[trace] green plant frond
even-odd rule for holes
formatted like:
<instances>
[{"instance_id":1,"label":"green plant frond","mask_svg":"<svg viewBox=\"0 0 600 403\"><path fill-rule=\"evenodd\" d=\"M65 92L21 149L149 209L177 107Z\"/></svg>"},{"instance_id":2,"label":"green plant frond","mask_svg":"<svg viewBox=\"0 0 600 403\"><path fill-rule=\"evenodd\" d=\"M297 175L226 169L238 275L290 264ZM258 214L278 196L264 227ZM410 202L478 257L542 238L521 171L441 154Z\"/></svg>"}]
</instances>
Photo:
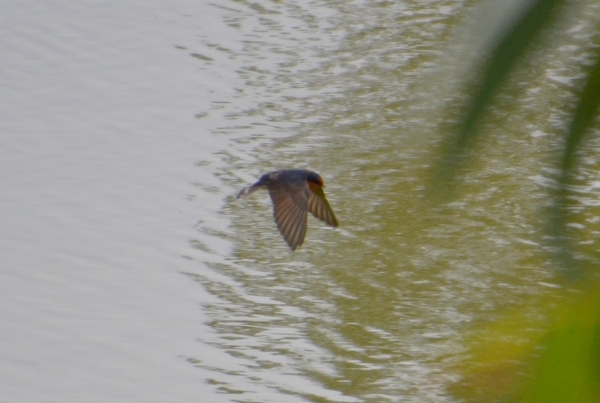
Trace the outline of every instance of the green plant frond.
<instances>
[{"instance_id":1,"label":"green plant frond","mask_svg":"<svg viewBox=\"0 0 600 403\"><path fill-rule=\"evenodd\" d=\"M446 137L441 158L437 165L434 179L435 185L450 183L456 173L456 169L465 165L467 161L466 155L472 147L474 141L478 135L477 125L486 110L491 106L493 97L513 70L518 60L525 54L532 43L546 27L552 23L559 7L563 5L564 0L535 0L522 13L516 20L515 24L506 28L481 69L481 79L472 87L467 104L451 134Z\"/></svg>"},{"instance_id":2,"label":"green plant frond","mask_svg":"<svg viewBox=\"0 0 600 403\"><path fill-rule=\"evenodd\" d=\"M560 163L561 174L557 190L554 196L554 203L549 212L551 226L550 231L559 263L562 269L562 273L568 278L573 279L581 278L583 273L579 263L572 257L573 249L567 233L567 209L570 192L569 188L572 183L575 167L577 167L578 157L577 151L585 140L586 135L597 117L600 104L600 48L595 48L594 53L594 63L585 71L586 82L578 98L571 122L565 135L565 141Z\"/></svg>"},{"instance_id":3,"label":"green plant frond","mask_svg":"<svg viewBox=\"0 0 600 403\"><path fill-rule=\"evenodd\" d=\"M485 330L486 340L472 339L466 342L470 352L471 361L459 369L463 377L462 383L454 389L456 394L471 401L478 402L500 401L541 403L598 402L600 398L600 365L597 360L600 355L600 288L592 287L591 291L571 300L564 299L561 303L556 304L556 295L550 294L529 302L541 306L555 306L551 312L547 312L550 318L547 330L531 333L531 329L539 328L540 324L517 308Z\"/></svg>"},{"instance_id":4,"label":"green plant frond","mask_svg":"<svg viewBox=\"0 0 600 403\"><path fill-rule=\"evenodd\" d=\"M555 321L542 344L542 348L533 371L533 379L526 392L524 401L535 403L581 403L585 402L594 403L600 401L600 366L598 360L600 356L600 289L596 288L584 295L574 303L565 305L558 313Z\"/></svg>"},{"instance_id":5,"label":"green plant frond","mask_svg":"<svg viewBox=\"0 0 600 403\"><path fill-rule=\"evenodd\" d=\"M588 70L586 75L587 81L580 95L578 104L573 114L573 119L566 135L565 149L562 161L562 170L565 180L567 180L576 161L576 150L581 143L587 131L593 124L597 115L600 102L600 48L594 49L595 62Z\"/></svg>"}]
</instances>

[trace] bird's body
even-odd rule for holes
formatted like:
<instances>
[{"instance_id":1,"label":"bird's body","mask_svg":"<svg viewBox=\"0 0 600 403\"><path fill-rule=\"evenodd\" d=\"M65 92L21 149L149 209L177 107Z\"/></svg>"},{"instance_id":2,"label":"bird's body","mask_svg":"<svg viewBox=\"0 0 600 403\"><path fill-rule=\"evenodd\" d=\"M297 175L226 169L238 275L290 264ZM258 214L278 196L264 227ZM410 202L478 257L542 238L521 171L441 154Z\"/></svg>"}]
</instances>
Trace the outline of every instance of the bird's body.
<instances>
[{"instance_id":1,"label":"bird's body","mask_svg":"<svg viewBox=\"0 0 600 403\"><path fill-rule=\"evenodd\" d=\"M249 195L262 188L267 188L273 203L273 215L280 232L292 250L294 250L303 243L305 237L307 224L307 212L311 212L316 217L334 227L338 227L338 222L326 198L323 190L324 184L323 180L317 173L307 170L295 169L293 170L283 170L266 173L254 184L241 190L237 197Z\"/></svg>"}]
</instances>

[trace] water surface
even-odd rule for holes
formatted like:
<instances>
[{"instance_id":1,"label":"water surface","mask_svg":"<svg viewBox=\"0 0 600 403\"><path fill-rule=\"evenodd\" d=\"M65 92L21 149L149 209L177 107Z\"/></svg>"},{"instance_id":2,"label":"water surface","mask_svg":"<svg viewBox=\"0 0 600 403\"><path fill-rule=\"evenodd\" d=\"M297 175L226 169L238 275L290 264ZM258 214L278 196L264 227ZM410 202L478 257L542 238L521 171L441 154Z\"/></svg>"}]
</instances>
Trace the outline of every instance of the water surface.
<instances>
[{"instance_id":1,"label":"water surface","mask_svg":"<svg viewBox=\"0 0 600 403\"><path fill-rule=\"evenodd\" d=\"M569 74L558 60L564 60L565 53L581 51L586 21L578 21L581 37L557 41L545 58L523 62L537 80L533 82L518 81L511 85L485 123L487 136L477 147L478 156L461 178L461 184L452 199L427 200L425 188L431 179L430 172L448 115L448 103L461 99L450 91L460 89L460 76L447 75L450 61L464 68L447 50L468 53L454 42L457 25L473 12L463 1L331 5L335 12L319 27L337 42L318 47L289 45L284 52L269 39L284 36L284 29L270 22L274 15L263 15L264 42L251 44L275 57L288 57L269 70L248 68L248 85L271 100L234 116L254 123L229 129L232 135L247 142L275 139L268 147L258 146L243 156L233 155L227 158L233 167L222 174L225 181L245 186L266 171L290 167L309 167L325 177L327 194L338 216L341 228L335 231L310 218L307 239L301 251L290 253L272 221L268 195L232 202L223 211L234 221L236 250L228 263L211 266L214 271L236 281L235 287L201 277L200 282L225 302L205 306L214 327L224 338L212 343L249 362L258 381L275 373L296 374L340 395L331 396L321 389L302 389L282 381L271 387L313 401L453 401L444 387L456 380L455 365L466 357L464 337L483 323L493 322L506 310L522 305L523 315L535 317L541 314L528 304L530 296L553 292L559 281L544 249L543 206L548 202L547 184L553 180L552 163L562 111L573 89L555 77ZM291 138L278 138L283 130L297 133Z\"/></svg>"},{"instance_id":2,"label":"water surface","mask_svg":"<svg viewBox=\"0 0 600 403\"><path fill-rule=\"evenodd\" d=\"M535 73L512 85L485 122L487 134L454 197L435 202L425 197L429 173L447 118L445 106L460 99L460 51L457 29L473 12L471 1L350 2L198 2L182 0L167 4L130 1L113 5L55 2L8 2L0 18L1 39L0 152L2 156L0 307L0 368L3 396L11 401L330 402L454 402L446 387L457 379L455 364L466 358L464 338L480 324L492 322L506 309L520 306L533 317L540 313L526 305L530 295L550 293L559 282L544 250L541 209L555 175L549 164L581 66L598 6L588 4L583 18L572 23L568 36L556 39L541 59L523 61L523 69ZM311 217L305 245L293 254L276 230L267 193L236 201L232 195L267 171L289 167L313 168L326 180L326 192L341 224L333 230ZM594 236L598 233L596 144L586 150L571 227L583 253L595 253Z\"/></svg>"}]
</instances>

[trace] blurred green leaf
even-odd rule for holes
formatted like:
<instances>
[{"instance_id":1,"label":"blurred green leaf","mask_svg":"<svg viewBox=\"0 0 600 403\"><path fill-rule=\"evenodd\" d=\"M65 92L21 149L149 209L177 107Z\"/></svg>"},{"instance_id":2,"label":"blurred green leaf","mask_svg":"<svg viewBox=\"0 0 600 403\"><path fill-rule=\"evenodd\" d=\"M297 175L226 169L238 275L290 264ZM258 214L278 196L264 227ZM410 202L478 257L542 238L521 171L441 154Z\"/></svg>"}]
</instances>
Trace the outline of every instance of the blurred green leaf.
<instances>
[{"instance_id":1,"label":"blurred green leaf","mask_svg":"<svg viewBox=\"0 0 600 403\"><path fill-rule=\"evenodd\" d=\"M434 181L446 184L451 182L457 169L465 165L468 159L466 156L478 134L477 126L485 111L491 106L493 98L513 70L517 62L527 51L531 45L539 36L542 31L552 23L559 7L563 5L564 0L534 0L531 4L516 20L515 24L506 28L481 69L481 78L471 92L467 106L464 110L456 128L446 137L442 158L438 164Z\"/></svg>"},{"instance_id":2,"label":"blurred green leaf","mask_svg":"<svg viewBox=\"0 0 600 403\"><path fill-rule=\"evenodd\" d=\"M564 141L558 165L560 175L557 188L552 194L553 204L549 212L549 233L556 262L569 279L587 279L589 284L568 282L568 286L579 287L577 293L549 294L531 302L550 319L547 331L541 332L542 322L530 323L531 319L524 316L518 310L486 329L484 343L474 341L466 342L471 352L469 364L465 362L460 370L464 377L454 390L455 394L469 401L486 402L522 402L541 403L600 402L600 287L594 277L586 274L594 272L597 278L598 265L591 261L581 265L574 257L574 247L567 233L568 212L570 193L580 163L578 157L591 127L596 124L600 102L600 46L590 43L590 66L585 70L582 88L577 97L569 125L564 133ZM465 167L480 132L480 123L485 112L492 106L495 97L511 75L519 59L527 54L532 44L547 28L551 27L561 8L570 5L563 0L536 0L517 18L515 24L506 29L481 68L479 79L471 88L467 102L455 126L444 140L442 157L436 166L433 190L451 189L458 170ZM536 329L540 330L537 336L532 336L527 330ZM558 305L558 309L549 308Z\"/></svg>"},{"instance_id":3,"label":"blurred green leaf","mask_svg":"<svg viewBox=\"0 0 600 403\"><path fill-rule=\"evenodd\" d=\"M564 300L556 305L556 295L549 294L541 298L532 298L530 303L548 311L548 306L555 306L548 314L553 319L545 332L531 333L532 327L541 326L517 308L500 321L493 323L482 333L486 335L485 341L475 339L468 341L472 359L469 364L459 369L463 376L462 384L453 388L454 394L468 401L479 402L574 403L594 403L600 401L600 289L594 288L571 301Z\"/></svg>"},{"instance_id":4,"label":"blurred green leaf","mask_svg":"<svg viewBox=\"0 0 600 403\"><path fill-rule=\"evenodd\" d=\"M581 277L579 265L572 256L572 247L567 234L567 211L569 190L578 161L577 152L585 138L586 134L595 121L600 103L600 48L595 48L594 53L594 62L588 69L585 75L587 80L578 100L569 129L565 135L565 142L560 169L561 175L556 193L554 197L555 201L550 212L551 218L551 230L554 249L557 251L558 263L562 265L564 274L571 279Z\"/></svg>"},{"instance_id":5,"label":"blurred green leaf","mask_svg":"<svg viewBox=\"0 0 600 403\"><path fill-rule=\"evenodd\" d=\"M526 390L524 401L534 403L595 403L600 401L600 301L598 297L599 290L595 289L571 305L566 306L560 313L541 346L542 352L533 371L533 380Z\"/></svg>"}]
</instances>

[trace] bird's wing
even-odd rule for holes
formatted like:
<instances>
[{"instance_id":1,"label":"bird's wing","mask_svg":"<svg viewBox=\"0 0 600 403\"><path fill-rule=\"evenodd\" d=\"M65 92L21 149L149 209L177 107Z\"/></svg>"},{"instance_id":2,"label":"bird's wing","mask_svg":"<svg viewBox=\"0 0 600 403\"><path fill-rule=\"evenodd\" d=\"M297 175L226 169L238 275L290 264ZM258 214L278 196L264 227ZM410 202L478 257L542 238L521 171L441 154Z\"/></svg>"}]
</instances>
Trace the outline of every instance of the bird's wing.
<instances>
[{"instance_id":1,"label":"bird's wing","mask_svg":"<svg viewBox=\"0 0 600 403\"><path fill-rule=\"evenodd\" d=\"M320 219L330 225L334 227L338 227L338 222L333 211L330 206L321 187L310 190L308 197L308 210L316 217Z\"/></svg>"},{"instance_id":2,"label":"bird's wing","mask_svg":"<svg viewBox=\"0 0 600 403\"><path fill-rule=\"evenodd\" d=\"M303 243L306 234L307 218L307 206L309 195L308 186L303 186L286 183L276 186L269 187L269 191L274 207L274 218L279 230L292 250L294 250Z\"/></svg>"}]
</instances>

